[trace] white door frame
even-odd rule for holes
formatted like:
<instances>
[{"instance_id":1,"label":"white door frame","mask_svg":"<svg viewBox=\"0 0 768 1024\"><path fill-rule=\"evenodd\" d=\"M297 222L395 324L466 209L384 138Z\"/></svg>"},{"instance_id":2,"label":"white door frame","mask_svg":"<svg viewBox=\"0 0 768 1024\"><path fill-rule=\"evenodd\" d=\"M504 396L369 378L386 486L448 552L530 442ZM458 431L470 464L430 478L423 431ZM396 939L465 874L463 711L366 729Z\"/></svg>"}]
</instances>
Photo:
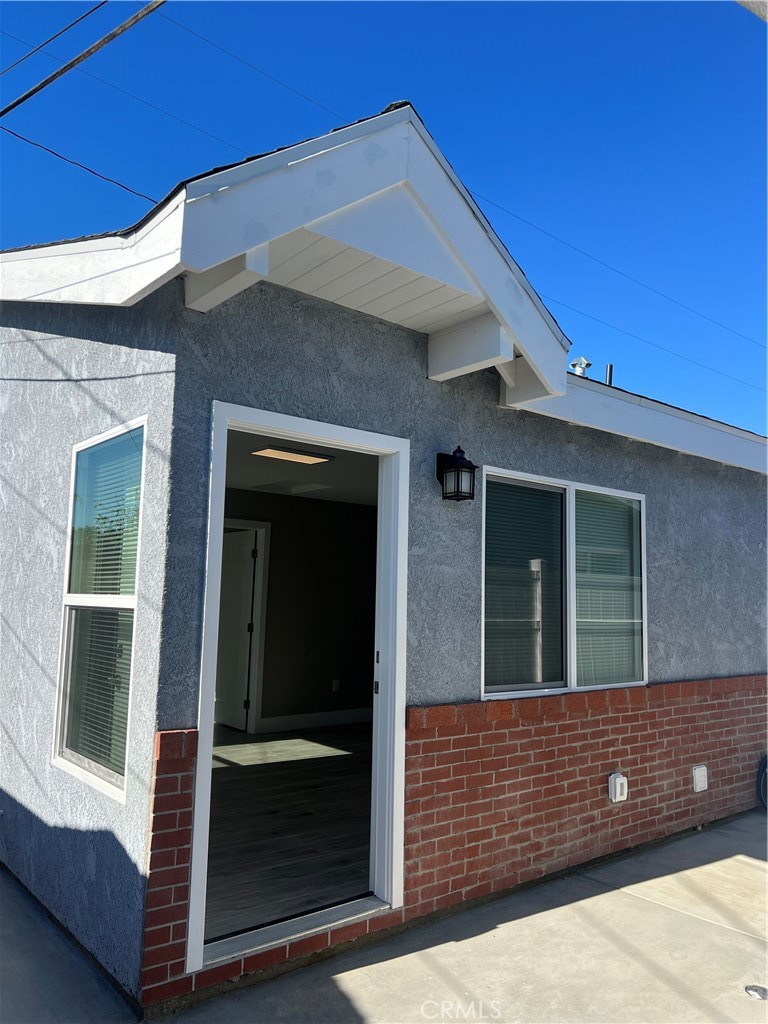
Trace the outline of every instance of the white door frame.
<instances>
[{"instance_id":1,"label":"white door frame","mask_svg":"<svg viewBox=\"0 0 768 1024\"><path fill-rule=\"evenodd\" d=\"M199 749L195 785L186 970L189 974L203 967L216 668L226 474L227 435L230 429L293 441L376 455L379 460L377 531L376 613L374 678L378 683L378 695L374 697L371 856L370 884L374 895L395 909L403 905L404 835L405 705L408 500L410 444L409 440L291 416L213 401L209 507L199 701Z\"/></svg>"}]
</instances>

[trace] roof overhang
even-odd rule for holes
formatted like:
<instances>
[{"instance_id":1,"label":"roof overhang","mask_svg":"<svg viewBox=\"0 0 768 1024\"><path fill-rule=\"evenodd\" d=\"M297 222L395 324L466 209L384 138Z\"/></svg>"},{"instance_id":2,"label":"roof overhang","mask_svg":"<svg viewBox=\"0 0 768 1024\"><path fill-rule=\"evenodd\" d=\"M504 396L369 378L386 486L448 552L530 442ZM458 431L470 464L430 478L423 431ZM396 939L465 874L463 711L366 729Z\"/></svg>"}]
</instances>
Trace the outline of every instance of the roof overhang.
<instances>
[{"instance_id":1,"label":"roof overhang","mask_svg":"<svg viewBox=\"0 0 768 1024\"><path fill-rule=\"evenodd\" d=\"M673 450L764 474L768 471L768 442L765 437L670 405L583 377L568 373L565 395L510 404L507 385L502 380L500 404L503 408L516 408ZM523 364L519 364L523 377L528 373Z\"/></svg>"},{"instance_id":2,"label":"roof overhang","mask_svg":"<svg viewBox=\"0 0 768 1024\"><path fill-rule=\"evenodd\" d=\"M404 105L322 137L194 179L165 201L135 232L11 252L2 255L3 298L23 301L131 305L176 275L184 274L187 306L205 313L260 280L275 282L429 335L429 377L441 381L495 365L511 384L511 362L525 360L538 396L564 394L568 341L435 145L413 107Z\"/></svg>"},{"instance_id":3,"label":"roof overhang","mask_svg":"<svg viewBox=\"0 0 768 1024\"><path fill-rule=\"evenodd\" d=\"M0 253L0 281L4 300L130 306L175 277L184 276L186 306L205 314L258 281L269 281L428 334L428 376L441 382L492 366L501 374L501 407L521 409L765 473L765 438L566 373L567 339L437 147L411 105L401 103L379 115L285 149L223 168L182 183L135 227L113 234Z\"/></svg>"}]
</instances>

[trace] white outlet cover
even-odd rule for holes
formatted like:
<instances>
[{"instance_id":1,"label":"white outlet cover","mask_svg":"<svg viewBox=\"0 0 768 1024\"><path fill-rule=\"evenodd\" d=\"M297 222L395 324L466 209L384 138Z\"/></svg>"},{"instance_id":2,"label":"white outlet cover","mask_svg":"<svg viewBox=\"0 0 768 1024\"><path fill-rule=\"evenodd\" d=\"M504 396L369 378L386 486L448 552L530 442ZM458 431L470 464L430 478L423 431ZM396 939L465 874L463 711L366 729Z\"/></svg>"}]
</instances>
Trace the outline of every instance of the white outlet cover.
<instances>
[{"instance_id":1,"label":"white outlet cover","mask_svg":"<svg viewBox=\"0 0 768 1024\"><path fill-rule=\"evenodd\" d=\"M698 765L693 767L692 773L693 777L693 792L701 792L708 789L708 771L706 765Z\"/></svg>"}]
</instances>

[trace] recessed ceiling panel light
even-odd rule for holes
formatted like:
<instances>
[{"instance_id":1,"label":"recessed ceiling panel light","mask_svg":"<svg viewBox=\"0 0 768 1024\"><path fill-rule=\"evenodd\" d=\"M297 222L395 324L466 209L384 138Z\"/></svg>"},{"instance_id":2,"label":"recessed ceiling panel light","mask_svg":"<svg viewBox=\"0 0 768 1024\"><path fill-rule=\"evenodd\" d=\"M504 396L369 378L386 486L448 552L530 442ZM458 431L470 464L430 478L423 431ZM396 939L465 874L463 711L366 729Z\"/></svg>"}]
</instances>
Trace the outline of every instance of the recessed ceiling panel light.
<instances>
[{"instance_id":1,"label":"recessed ceiling panel light","mask_svg":"<svg viewBox=\"0 0 768 1024\"><path fill-rule=\"evenodd\" d=\"M253 455L309 465L313 465L333 461L333 457L321 455L315 453L285 448L269 447L250 452Z\"/></svg>"}]
</instances>

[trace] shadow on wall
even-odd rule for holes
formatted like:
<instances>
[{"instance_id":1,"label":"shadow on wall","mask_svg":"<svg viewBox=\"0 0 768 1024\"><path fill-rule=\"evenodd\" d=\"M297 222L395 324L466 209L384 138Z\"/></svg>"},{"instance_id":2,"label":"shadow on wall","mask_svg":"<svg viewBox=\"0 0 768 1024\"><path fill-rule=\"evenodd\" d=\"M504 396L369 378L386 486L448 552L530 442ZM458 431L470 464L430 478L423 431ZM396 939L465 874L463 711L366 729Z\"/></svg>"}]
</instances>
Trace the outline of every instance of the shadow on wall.
<instances>
[{"instance_id":1,"label":"shadow on wall","mask_svg":"<svg viewBox=\"0 0 768 1024\"><path fill-rule=\"evenodd\" d=\"M80 830L48 825L7 793L0 790L0 863L25 886L50 914L98 963L130 998L138 999L141 962L146 879L138 870L112 832ZM31 995L40 980L40 956L33 965L19 964L19 971L33 970L28 979ZM7 1016L9 991L3 984L3 1020L17 1020ZM12 943L1 959L4 965L13 955L16 943ZM46 985L55 985L54 972L46 968ZM2 916L4 933L8 923L4 904ZM36 1017L37 1021L60 1018ZM71 1009L67 1021L74 1019Z\"/></svg>"}]
</instances>

